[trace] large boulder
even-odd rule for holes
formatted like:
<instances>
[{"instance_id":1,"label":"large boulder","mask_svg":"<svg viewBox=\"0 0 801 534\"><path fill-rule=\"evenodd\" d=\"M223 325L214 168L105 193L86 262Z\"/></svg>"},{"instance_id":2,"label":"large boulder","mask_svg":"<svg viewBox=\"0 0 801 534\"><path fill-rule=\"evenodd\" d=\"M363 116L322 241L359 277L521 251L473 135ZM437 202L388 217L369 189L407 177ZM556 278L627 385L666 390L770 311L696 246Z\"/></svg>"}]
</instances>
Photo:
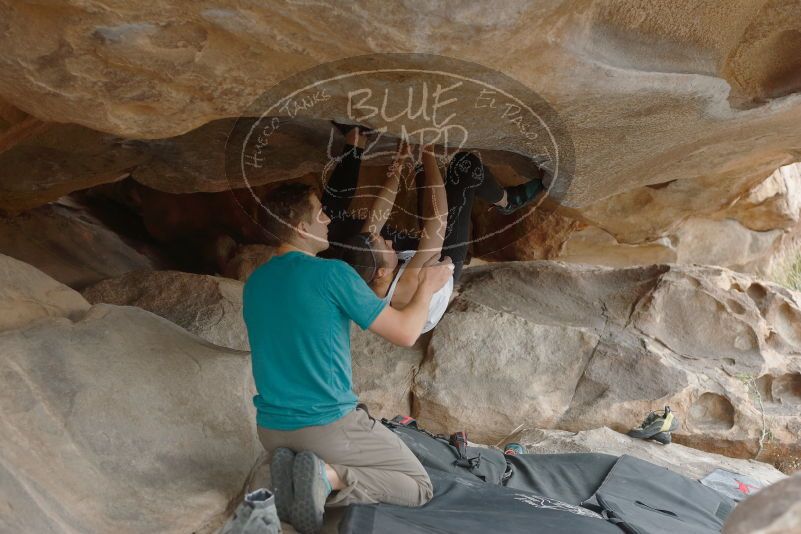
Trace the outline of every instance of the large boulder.
<instances>
[{"instance_id":1,"label":"large boulder","mask_svg":"<svg viewBox=\"0 0 801 534\"><path fill-rule=\"evenodd\" d=\"M547 204L533 216L526 219L515 229L520 236L513 243L488 257L501 260L557 259L564 261L619 267L660 263L702 264L717 265L744 272L773 276L785 253L796 253L799 228L798 190L801 186L801 163L781 166L773 172L767 169L758 179L743 181L737 179L718 182L711 180L676 180L657 187L648 185L602 199L574 211ZM487 212L485 207L473 217L479 235L491 233L512 221L513 217ZM493 249L494 242L475 244L475 253L480 256Z\"/></svg>"},{"instance_id":2,"label":"large boulder","mask_svg":"<svg viewBox=\"0 0 801 534\"><path fill-rule=\"evenodd\" d=\"M96 305L77 321L55 316L0 335L0 414L0 433L14 438L5 440L0 459L4 514L0 514L0 530L11 532L212 532L217 529L240 497L241 489L260 451L253 422L251 374L248 355L207 344L175 325L148 312L132 307Z\"/></svg>"},{"instance_id":3,"label":"large boulder","mask_svg":"<svg viewBox=\"0 0 801 534\"><path fill-rule=\"evenodd\" d=\"M738 271L769 274L787 247L787 238L797 238L799 217L798 191L801 186L801 163L791 163L774 169L766 168L760 177L749 177L737 174L724 181L704 177L695 180L679 179L658 186L647 186L608 197L585 207L577 215L585 226L566 238L561 253L550 257L585 263L619 266L667 262L672 263L720 265ZM525 253L525 241L514 245L516 256L520 259L539 259Z\"/></svg>"},{"instance_id":4,"label":"large boulder","mask_svg":"<svg viewBox=\"0 0 801 534\"><path fill-rule=\"evenodd\" d=\"M118 278L107 279L84 290L82 295L92 304L103 303L138 307L160 316L213 344L238 350L250 351L247 331L242 314L242 282L226 278L173 271L137 271ZM422 336L414 347L406 348L393 345L371 332L353 326L351 336L354 389L373 415L388 417L412 413L411 390L414 375L420 366L429 336ZM254 247L255 258L269 248Z\"/></svg>"},{"instance_id":5,"label":"large boulder","mask_svg":"<svg viewBox=\"0 0 801 534\"><path fill-rule=\"evenodd\" d=\"M494 443L520 426L580 431L604 424L622 432L638 424L646 412L670 404L683 422L674 439L691 446L736 457L755 456L770 461L799 454L801 359L801 335L796 330L799 295L782 287L719 268L658 265L642 268L613 269L546 262L515 262L466 269L459 294L437 328L410 348L395 347L372 333L353 328L352 341L354 388L376 415L389 416L412 413L433 430L469 429L474 440ZM90 300L130 304L144 307L215 343L244 348L230 339L248 340L241 314L241 283L216 277L169 273L142 273L104 282L84 292Z\"/></svg>"},{"instance_id":6,"label":"large boulder","mask_svg":"<svg viewBox=\"0 0 801 534\"><path fill-rule=\"evenodd\" d=\"M0 332L20 328L37 319L49 317L66 317L77 318L90 308L90 304L76 291L54 280L37 269L13 258L0 254L0 326Z\"/></svg>"},{"instance_id":7,"label":"large boulder","mask_svg":"<svg viewBox=\"0 0 801 534\"><path fill-rule=\"evenodd\" d=\"M165 318L209 342L220 346L243 351L249 351L249 343L242 316L242 282L227 278L174 271L135 271L117 278L111 278L84 289L82 294L91 304L104 303L138 307Z\"/></svg>"},{"instance_id":8,"label":"large boulder","mask_svg":"<svg viewBox=\"0 0 801 534\"><path fill-rule=\"evenodd\" d=\"M222 157L233 121L266 89L291 76L334 60L356 57L349 65L360 70L397 66L398 56L366 59L359 56L415 50L473 62L472 72L486 65L517 80L549 103L573 141L576 179L564 199L567 208L542 227L538 216L529 218L529 235L501 253L504 259L562 258L617 266L657 262L716 263L735 269L762 273L784 245L789 221L797 217L797 208L781 186L767 180L778 168L801 159L799 52L800 7L791 0L700 7L690 3L654 4L573 0L500 6L488 0L454 9L421 9L404 4L314 7L264 4L222 7L201 2L151 3L131 14L122 0L113 0L97 11L78 2L34 7L11 3L0 8L3 77L0 87L0 209L25 210L71 191L131 175L142 184L174 194L228 189ZM345 95L354 87L344 80L328 89L329 102L319 102L269 141L278 149L265 165L265 174L274 182L321 171L330 119L346 117ZM507 162L522 151L520 145L504 131L505 120L483 121L472 100L462 99L450 105L470 131L469 147L507 152ZM409 87L420 88L421 72L397 72L374 85L376 95L386 89L388 110L405 109ZM388 123L390 134L420 127L419 119ZM352 31L344 37L327 30L344 24ZM403 21L387 32L386 20Z\"/></svg>"},{"instance_id":9,"label":"large boulder","mask_svg":"<svg viewBox=\"0 0 801 534\"><path fill-rule=\"evenodd\" d=\"M484 1L468 10L421 10L407 5L344 7L332 3L327 9L264 5L247 8L226 8L189 2L146 6L133 18L119 0L98 11L76 3L45 10L19 5L6 5L2 13L6 26L2 64L7 74L0 85L0 94L15 106L45 119L80 124L130 137L166 137L185 132L216 118L238 115L265 88L308 66L310 56L317 62L372 52L397 52L411 49L442 52L507 71L536 90L559 101L561 110L576 118L591 117L609 130L586 128L579 145L591 155L591 143L648 110L652 123L637 136L618 135L605 144L620 157L598 156L610 162L632 156L624 147L654 148L647 137L672 118L676 129L689 132L702 123L733 119L731 109L753 106L798 91L796 41L798 7L794 3L777 1L767 5L743 3L724 10L680 4L660 7L629 2L611 5L567 0L546 5L500 6ZM706 107L717 116L696 116L688 112L693 106ZM327 29L345 24L353 30L346 36L334 35ZM604 102L605 112L595 117L592 98ZM393 32L386 32L386 20L402 21ZM40 27L34 34L14 29Z\"/></svg>"},{"instance_id":10,"label":"large boulder","mask_svg":"<svg viewBox=\"0 0 801 534\"><path fill-rule=\"evenodd\" d=\"M78 290L104 279L136 270L162 268L166 264L165 260L146 243L125 238L94 215L82 204L68 197L58 201L14 216L0 217L0 252L34 266L56 280Z\"/></svg>"},{"instance_id":11,"label":"large boulder","mask_svg":"<svg viewBox=\"0 0 801 534\"><path fill-rule=\"evenodd\" d=\"M427 335L422 336L413 347L399 347L368 331L361 331L359 327L354 325L351 334L351 343L354 390L359 396L359 400L367 405L371 415L377 418L385 417L390 419L397 415L410 415L414 409L412 391L413 379L421 364L428 339Z\"/></svg>"},{"instance_id":12,"label":"large boulder","mask_svg":"<svg viewBox=\"0 0 801 534\"><path fill-rule=\"evenodd\" d=\"M61 124L45 122L22 138L16 139L12 148L0 151L0 211L13 213L39 206L75 191L106 183L114 182L127 175L134 168L149 161L144 144L126 140L74 124ZM30 116L27 121L35 119ZM24 121L17 125L25 125Z\"/></svg>"},{"instance_id":13,"label":"large boulder","mask_svg":"<svg viewBox=\"0 0 801 534\"><path fill-rule=\"evenodd\" d=\"M259 267L266 262L274 255L275 247L259 244L253 244L249 245L241 245L236 248L231 256L224 263L221 274L226 277L246 282L250 275Z\"/></svg>"},{"instance_id":14,"label":"large boulder","mask_svg":"<svg viewBox=\"0 0 801 534\"><path fill-rule=\"evenodd\" d=\"M727 520L722 530L723 534L787 534L801 532L801 474L797 474L757 493L736 507Z\"/></svg>"},{"instance_id":15,"label":"large boulder","mask_svg":"<svg viewBox=\"0 0 801 534\"><path fill-rule=\"evenodd\" d=\"M801 429L801 338L796 328L801 316L801 297L785 288L719 268L663 265L639 268L615 269L548 262L517 262L469 269L464 276L460 293L436 329L412 390L419 420L434 431L468 428L475 440L495 443L520 426L578 431L605 425L622 432L637 425L648 411L670 405L683 422L674 439L694 447L733 456L775 460L787 454L798 454Z\"/></svg>"}]
</instances>

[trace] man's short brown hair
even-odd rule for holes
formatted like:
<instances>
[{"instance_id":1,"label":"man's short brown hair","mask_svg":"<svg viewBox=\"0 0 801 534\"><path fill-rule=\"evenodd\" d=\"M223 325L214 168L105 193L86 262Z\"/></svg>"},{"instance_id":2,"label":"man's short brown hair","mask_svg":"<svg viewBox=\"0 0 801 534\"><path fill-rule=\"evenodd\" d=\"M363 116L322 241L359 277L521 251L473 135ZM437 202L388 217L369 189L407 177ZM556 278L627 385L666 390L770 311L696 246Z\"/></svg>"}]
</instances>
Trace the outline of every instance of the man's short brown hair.
<instances>
[{"instance_id":1,"label":"man's short brown hair","mask_svg":"<svg viewBox=\"0 0 801 534\"><path fill-rule=\"evenodd\" d=\"M269 211L265 215L264 228L281 242L289 242L295 234L295 229L302 222L311 222L313 204L310 197L316 191L314 187L303 183L286 183L278 186L267 193L263 201L263 206Z\"/></svg>"}]
</instances>

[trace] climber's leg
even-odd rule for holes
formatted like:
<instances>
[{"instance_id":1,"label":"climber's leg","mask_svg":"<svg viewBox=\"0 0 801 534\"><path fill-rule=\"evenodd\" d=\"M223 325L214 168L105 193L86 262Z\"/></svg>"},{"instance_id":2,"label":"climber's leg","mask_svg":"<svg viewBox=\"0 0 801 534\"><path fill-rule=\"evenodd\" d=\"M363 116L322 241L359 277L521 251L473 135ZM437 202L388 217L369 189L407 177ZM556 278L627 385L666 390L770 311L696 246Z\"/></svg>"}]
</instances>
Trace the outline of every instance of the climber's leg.
<instances>
[{"instance_id":1,"label":"climber's leg","mask_svg":"<svg viewBox=\"0 0 801 534\"><path fill-rule=\"evenodd\" d=\"M478 154L466 152L459 152L452 158L446 172L445 185L448 204L448 212L446 232L443 248L443 255L451 258L454 264L454 281L458 280L466 258L469 245L471 213L475 196L477 195L491 204L500 203L505 199L505 192L488 169L484 166Z\"/></svg>"},{"instance_id":2,"label":"climber's leg","mask_svg":"<svg viewBox=\"0 0 801 534\"><path fill-rule=\"evenodd\" d=\"M367 139L360 134L358 128L354 127L345 134L345 145L341 154L327 181L324 183L321 203L325 212L331 219L328 229L328 238L331 243L340 243L344 241L350 236L360 231L363 222L350 213L350 205L358 186L358 179L361 163L361 159ZM336 247L333 246L322 256L336 256Z\"/></svg>"}]
</instances>

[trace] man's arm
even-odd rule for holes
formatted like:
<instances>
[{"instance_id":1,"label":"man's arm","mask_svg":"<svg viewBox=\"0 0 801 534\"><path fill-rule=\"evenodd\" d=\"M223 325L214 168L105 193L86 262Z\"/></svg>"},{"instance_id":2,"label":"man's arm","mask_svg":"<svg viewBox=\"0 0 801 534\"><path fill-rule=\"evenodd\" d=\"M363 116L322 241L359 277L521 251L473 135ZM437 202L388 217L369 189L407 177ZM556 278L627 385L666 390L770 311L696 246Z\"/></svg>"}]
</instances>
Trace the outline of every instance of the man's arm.
<instances>
[{"instance_id":1,"label":"man's arm","mask_svg":"<svg viewBox=\"0 0 801 534\"><path fill-rule=\"evenodd\" d=\"M420 269L419 280L416 291L410 301L401 311L387 305L369 327L370 330L396 345L408 347L413 346L420 335L428 317L431 297L451 278L453 271L453 265L450 259L446 257L441 263L437 258L431 258L424 267Z\"/></svg>"}]
</instances>

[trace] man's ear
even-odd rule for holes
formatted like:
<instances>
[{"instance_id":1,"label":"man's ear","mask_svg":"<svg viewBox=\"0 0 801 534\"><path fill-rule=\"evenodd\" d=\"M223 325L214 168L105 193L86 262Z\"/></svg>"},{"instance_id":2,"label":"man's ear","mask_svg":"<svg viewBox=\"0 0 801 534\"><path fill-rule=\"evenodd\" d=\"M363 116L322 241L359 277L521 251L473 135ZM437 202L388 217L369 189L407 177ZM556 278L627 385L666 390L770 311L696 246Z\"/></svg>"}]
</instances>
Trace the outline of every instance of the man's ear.
<instances>
[{"instance_id":1,"label":"man's ear","mask_svg":"<svg viewBox=\"0 0 801 534\"><path fill-rule=\"evenodd\" d=\"M310 231L311 225L308 221L300 221L295 229L298 235L298 238L304 238L308 236Z\"/></svg>"},{"instance_id":2,"label":"man's ear","mask_svg":"<svg viewBox=\"0 0 801 534\"><path fill-rule=\"evenodd\" d=\"M297 226L298 229L307 234L309 234L313 225L317 222L320 222L316 219L317 215L313 213L307 213L305 217L301 217L301 219ZM303 237L307 237L302 234L301 235Z\"/></svg>"}]
</instances>

